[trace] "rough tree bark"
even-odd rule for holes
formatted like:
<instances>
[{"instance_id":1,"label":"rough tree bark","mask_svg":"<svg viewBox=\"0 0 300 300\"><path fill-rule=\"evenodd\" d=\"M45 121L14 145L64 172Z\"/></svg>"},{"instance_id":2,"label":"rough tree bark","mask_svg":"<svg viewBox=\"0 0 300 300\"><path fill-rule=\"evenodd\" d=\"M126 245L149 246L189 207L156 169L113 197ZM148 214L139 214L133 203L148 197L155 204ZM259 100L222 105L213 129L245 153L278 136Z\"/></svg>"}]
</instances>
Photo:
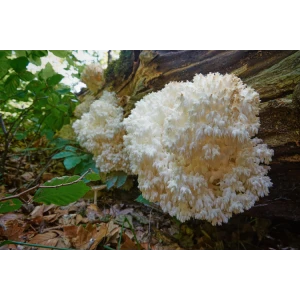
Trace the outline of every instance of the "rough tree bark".
<instances>
[{"instance_id":1,"label":"rough tree bark","mask_svg":"<svg viewBox=\"0 0 300 300\"><path fill-rule=\"evenodd\" d=\"M191 80L196 73L206 74L210 72L233 73L240 77L244 82L259 92L262 101L260 114L261 126L258 137L262 138L275 152L271 166L270 176L273 183L270 194L262 199L250 210L245 213L255 216L271 218L282 218L296 221L300 221L300 101L300 51L143 51L139 52L134 51L132 57L133 62L131 74L121 80L109 84L111 89L117 91L118 96L123 97L126 114L128 115L136 102L150 92L159 90L171 81L182 81Z\"/></svg>"}]
</instances>

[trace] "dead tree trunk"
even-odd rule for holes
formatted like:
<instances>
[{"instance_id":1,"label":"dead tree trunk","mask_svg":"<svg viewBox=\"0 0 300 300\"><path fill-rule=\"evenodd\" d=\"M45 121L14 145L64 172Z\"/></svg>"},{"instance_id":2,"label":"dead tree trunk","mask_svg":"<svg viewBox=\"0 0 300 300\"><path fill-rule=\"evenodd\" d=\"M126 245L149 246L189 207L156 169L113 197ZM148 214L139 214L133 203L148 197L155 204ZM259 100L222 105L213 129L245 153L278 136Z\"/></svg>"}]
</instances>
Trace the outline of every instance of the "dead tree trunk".
<instances>
[{"instance_id":1,"label":"dead tree trunk","mask_svg":"<svg viewBox=\"0 0 300 300\"><path fill-rule=\"evenodd\" d=\"M273 185L269 196L262 199L247 213L253 216L288 219L289 220L300 221L300 86L300 51L140 51L132 51L131 74L113 82L108 83L111 89L115 90L119 96L126 98L125 106L126 114L129 114L135 103L148 93L162 89L169 81L182 81L191 80L198 73L206 74L210 72L233 73L240 77L244 82L259 92L262 101L260 114L261 126L258 137L262 138L275 152L271 166L270 175Z\"/></svg>"}]
</instances>

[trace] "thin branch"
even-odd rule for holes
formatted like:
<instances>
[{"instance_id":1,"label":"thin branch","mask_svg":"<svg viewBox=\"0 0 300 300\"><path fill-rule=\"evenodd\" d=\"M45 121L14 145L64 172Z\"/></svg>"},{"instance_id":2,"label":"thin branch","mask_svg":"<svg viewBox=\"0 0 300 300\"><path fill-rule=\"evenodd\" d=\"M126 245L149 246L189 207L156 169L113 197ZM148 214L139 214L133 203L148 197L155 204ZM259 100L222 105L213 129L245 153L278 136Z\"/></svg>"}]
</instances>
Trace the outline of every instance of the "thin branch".
<instances>
[{"instance_id":1,"label":"thin branch","mask_svg":"<svg viewBox=\"0 0 300 300\"><path fill-rule=\"evenodd\" d=\"M88 170L76 180L72 182L60 184L61 185L51 186L44 186L39 184L20 193L16 195L8 196L0 199L0 202L4 201L9 199L18 198L24 194L26 194L38 188L58 188L60 187L72 185L80 181L84 176L90 172L91 172L91 169Z\"/></svg>"},{"instance_id":2,"label":"thin branch","mask_svg":"<svg viewBox=\"0 0 300 300\"><path fill-rule=\"evenodd\" d=\"M8 133L5 126L4 121L2 117L2 115L0 112L0 125L2 129L2 132L3 130L5 137Z\"/></svg>"}]
</instances>

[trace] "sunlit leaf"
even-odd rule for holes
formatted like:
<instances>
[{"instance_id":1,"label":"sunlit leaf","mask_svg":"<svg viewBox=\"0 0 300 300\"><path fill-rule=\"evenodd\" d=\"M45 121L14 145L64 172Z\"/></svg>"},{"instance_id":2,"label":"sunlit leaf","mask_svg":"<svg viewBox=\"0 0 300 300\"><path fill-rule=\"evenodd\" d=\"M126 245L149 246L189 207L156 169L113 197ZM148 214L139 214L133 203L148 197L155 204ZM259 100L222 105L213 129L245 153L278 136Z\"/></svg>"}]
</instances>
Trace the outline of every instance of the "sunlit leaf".
<instances>
[{"instance_id":1,"label":"sunlit leaf","mask_svg":"<svg viewBox=\"0 0 300 300\"><path fill-rule=\"evenodd\" d=\"M69 170L73 168L82 161L81 160L79 157L75 156L71 157L69 157L65 159L63 163L67 170Z\"/></svg>"},{"instance_id":2,"label":"sunlit leaf","mask_svg":"<svg viewBox=\"0 0 300 300\"><path fill-rule=\"evenodd\" d=\"M50 50L54 55L59 57L61 58L65 58L70 52L70 50Z\"/></svg>"},{"instance_id":3,"label":"sunlit leaf","mask_svg":"<svg viewBox=\"0 0 300 300\"><path fill-rule=\"evenodd\" d=\"M43 185L48 186L56 186L58 187L52 188L42 188L38 189L34 196L33 200L36 202L41 202L47 204L53 204L61 206L69 204L78 200L86 194L90 189L83 181L80 181L70 185L64 186L58 186L64 184L68 183L73 182L79 178L78 174L73 176L68 176L57 178L51 179L53 180L48 181Z\"/></svg>"},{"instance_id":4,"label":"sunlit leaf","mask_svg":"<svg viewBox=\"0 0 300 300\"><path fill-rule=\"evenodd\" d=\"M44 69L41 70L39 74L40 77L46 80L47 79L54 75L55 73L55 72L51 64L49 63L47 63Z\"/></svg>"},{"instance_id":5,"label":"sunlit leaf","mask_svg":"<svg viewBox=\"0 0 300 300\"><path fill-rule=\"evenodd\" d=\"M100 175L95 173L90 173L86 175L85 178L86 179L90 181L95 181L100 180Z\"/></svg>"},{"instance_id":6,"label":"sunlit leaf","mask_svg":"<svg viewBox=\"0 0 300 300\"><path fill-rule=\"evenodd\" d=\"M12 199L8 199L10 200L0 202L0 212L1 214L10 212L18 210L22 205L22 202L18 199L14 198ZM10 195L5 195L8 196Z\"/></svg>"}]
</instances>

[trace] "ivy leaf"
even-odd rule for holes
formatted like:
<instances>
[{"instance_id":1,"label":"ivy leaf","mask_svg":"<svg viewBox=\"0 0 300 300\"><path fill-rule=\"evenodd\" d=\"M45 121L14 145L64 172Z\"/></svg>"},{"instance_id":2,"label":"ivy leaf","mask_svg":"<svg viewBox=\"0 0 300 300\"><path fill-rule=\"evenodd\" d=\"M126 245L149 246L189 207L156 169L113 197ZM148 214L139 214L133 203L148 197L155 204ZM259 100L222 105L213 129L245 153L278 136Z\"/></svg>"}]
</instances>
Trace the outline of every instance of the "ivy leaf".
<instances>
[{"instance_id":1,"label":"ivy leaf","mask_svg":"<svg viewBox=\"0 0 300 300\"><path fill-rule=\"evenodd\" d=\"M19 57L10 61L10 64L13 69L18 73L19 73L26 70L27 65L29 64L29 60L26 57L22 56L20 57Z\"/></svg>"},{"instance_id":2,"label":"ivy leaf","mask_svg":"<svg viewBox=\"0 0 300 300\"><path fill-rule=\"evenodd\" d=\"M18 210L22 205L22 203L19 199L15 198L5 201L1 202L0 203L0 214L6 213ZM10 195L5 195L8 196Z\"/></svg>"},{"instance_id":3,"label":"ivy leaf","mask_svg":"<svg viewBox=\"0 0 300 300\"><path fill-rule=\"evenodd\" d=\"M76 156L71 156L73 157L69 157L65 159L63 163L67 170L69 170L76 166L77 165L81 162L81 158L80 158Z\"/></svg>"},{"instance_id":4,"label":"ivy leaf","mask_svg":"<svg viewBox=\"0 0 300 300\"><path fill-rule=\"evenodd\" d=\"M58 153L53 156L52 159L58 159L67 157L72 156L74 156L74 153L72 152L63 151L63 152Z\"/></svg>"},{"instance_id":5,"label":"ivy leaf","mask_svg":"<svg viewBox=\"0 0 300 300\"><path fill-rule=\"evenodd\" d=\"M70 50L50 50L54 55L59 57L61 58L65 58L70 52Z\"/></svg>"},{"instance_id":6,"label":"ivy leaf","mask_svg":"<svg viewBox=\"0 0 300 300\"><path fill-rule=\"evenodd\" d=\"M34 196L33 200L36 202L40 202L44 203L48 205L53 204L61 206L67 205L78 200L86 194L90 189L83 181L80 181L70 185L64 186L58 186L64 184L68 183L73 182L79 178L78 174L73 176L68 176L57 178L51 179L53 180L48 181L43 185L48 186L57 186L59 187L53 188L42 188L38 189Z\"/></svg>"},{"instance_id":7,"label":"ivy leaf","mask_svg":"<svg viewBox=\"0 0 300 300\"><path fill-rule=\"evenodd\" d=\"M54 86L60 82L63 78L64 76L60 74L56 74L52 76L47 79L47 81L48 85L53 86Z\"/></svg>"}]
</instances>

